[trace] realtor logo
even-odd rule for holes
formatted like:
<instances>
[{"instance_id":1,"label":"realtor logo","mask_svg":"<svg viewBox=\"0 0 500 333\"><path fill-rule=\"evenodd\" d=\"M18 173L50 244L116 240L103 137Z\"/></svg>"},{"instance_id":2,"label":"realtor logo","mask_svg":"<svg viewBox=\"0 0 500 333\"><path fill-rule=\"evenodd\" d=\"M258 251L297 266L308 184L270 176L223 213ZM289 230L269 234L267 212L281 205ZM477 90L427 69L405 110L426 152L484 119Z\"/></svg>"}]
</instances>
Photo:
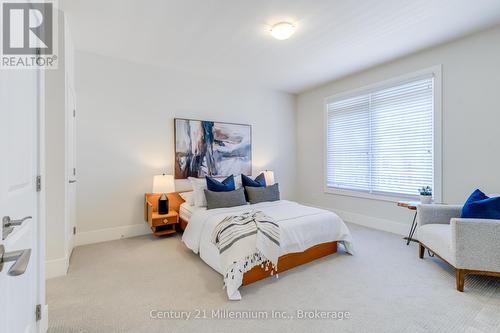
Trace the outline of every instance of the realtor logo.
<instances>
[{"instance_id":1,"label":"realtor logo","mask_svg":"<svg viewBox=\"0 0 500 333\"><path fill-rule=\"evenodd\" d=\"M2 45L1 68L31 68L35 67L52 68L56 68L57 60L55 53L57 41L56 26L55 24L57 20L54 14L54 2L31 2L7 1L5 0L1 2L2 8Z\"/></svg>"}]
</instances>

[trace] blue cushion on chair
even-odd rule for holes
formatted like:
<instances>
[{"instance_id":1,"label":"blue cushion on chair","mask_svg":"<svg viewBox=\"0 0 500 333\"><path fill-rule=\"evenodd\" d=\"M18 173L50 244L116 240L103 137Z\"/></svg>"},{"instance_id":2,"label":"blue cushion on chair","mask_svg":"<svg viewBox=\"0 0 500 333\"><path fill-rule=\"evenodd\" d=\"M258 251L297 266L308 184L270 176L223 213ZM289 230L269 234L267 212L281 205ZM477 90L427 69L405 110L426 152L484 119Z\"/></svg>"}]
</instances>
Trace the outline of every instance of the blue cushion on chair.
<instances>
[{"instance_id":1,"label":"blue cushion on chair","mask_svg":"<svg viewBox=\"0 0 500 333\"><path fill-rule=\"evenodd\" d=\"M218 192L225 192L234 191L235 189L234 177L232 175L220 182L212 177L206 176L207 188L209 191Z\"/></svg>"},{"instance_id":2,"label":"blue cushion on chair","mask_svg":"<svg viewBox=\"0 0 500 333\"><path fill-rule=\"evenodd\" d=\"M242 178L242 183L243 187L266 187L266 183L264 174L262 172L260 175L255 178L255 180L249 177L242 174L241 176Z\"/></svg>"},{"instance_id":3,"label":"blue cushion on chair","mask_svg":"<svg viewBox=\"0 0 500 333\"><path fill-rule=\"evenodd\" d=\"M500 197L496 197L490 198L477 188L470 196L465 203L463 207L461 217L464 218L492 219L500 219Z\"/></svg>"}]
</instances>

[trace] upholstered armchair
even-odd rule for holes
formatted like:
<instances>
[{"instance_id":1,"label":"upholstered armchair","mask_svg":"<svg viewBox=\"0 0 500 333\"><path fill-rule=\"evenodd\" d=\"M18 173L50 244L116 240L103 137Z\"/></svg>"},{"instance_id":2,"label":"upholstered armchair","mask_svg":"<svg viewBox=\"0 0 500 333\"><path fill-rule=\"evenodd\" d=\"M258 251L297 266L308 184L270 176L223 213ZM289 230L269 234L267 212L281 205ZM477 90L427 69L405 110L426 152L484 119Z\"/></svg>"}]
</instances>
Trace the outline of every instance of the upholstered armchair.
<instances>
[{"instance_id":1,"label":"upholstered armchair","mask_svg":"<svg viewBox=\"0 0 500 333\"><path fill-rule=\"evenodd\" d=\"M419 257L423 259L426 248L456 269L456 284L457 290L463 292L465 274L487 275L500 277L500 220L476 219L468 219L460 218L462 205L446 205L422 204L417 207L418 221L417 238L419 242Z\"/></svg>"}]
</instances>

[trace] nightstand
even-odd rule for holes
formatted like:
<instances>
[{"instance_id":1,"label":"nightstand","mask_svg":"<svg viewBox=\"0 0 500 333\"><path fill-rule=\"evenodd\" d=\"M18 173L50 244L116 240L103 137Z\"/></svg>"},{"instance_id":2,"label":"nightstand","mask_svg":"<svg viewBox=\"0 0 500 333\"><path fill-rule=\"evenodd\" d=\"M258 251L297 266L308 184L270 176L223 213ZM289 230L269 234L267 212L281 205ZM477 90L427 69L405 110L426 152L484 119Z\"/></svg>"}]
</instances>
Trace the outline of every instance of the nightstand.
<instances>
[{"instance_id":1,"label":"nightstand","mask_svg":"<svg viewBox=\"0 0 500 333\"><path fill-rule=\"evenodd\" d=\"M177 212L170 210L168 214L161 215L156 212L152 212L151 219L148 219L148 223L152 230L154 235L158 237L161 236L168 235L176 233L176 226L179 221Z\"/></svg>"},{"instance_id":2,"label":"nightstand","mask_svg":"<svg viewBox=\"0 0 500 333\"><path fill-rule=\"evenodd\" d=\"M173 210L175 206L171 204L170 209L168 214L164 214L162 215L158 214L158 202L159 194L146 194L145 196L144 219L149 225L155 236L159 237L161 236L175 234L177 226L179 222L179 217L177 211Z\"/></svg>"}]
</instances>

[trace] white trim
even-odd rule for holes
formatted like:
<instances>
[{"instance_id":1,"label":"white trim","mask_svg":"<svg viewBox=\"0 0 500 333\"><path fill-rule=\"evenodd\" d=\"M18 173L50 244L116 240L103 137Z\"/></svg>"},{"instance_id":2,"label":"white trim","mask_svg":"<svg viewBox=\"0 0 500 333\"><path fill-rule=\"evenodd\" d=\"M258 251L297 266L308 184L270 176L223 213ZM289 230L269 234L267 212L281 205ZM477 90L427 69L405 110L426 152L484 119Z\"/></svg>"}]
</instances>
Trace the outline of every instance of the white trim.
<instances>
[{"instance_id":1,"label":"white trim","mask_svg":"<svg viewBox=\"0 0 500 333\"><path fill-rule=\"evenodd\" d=\"M38 168L37 172L41 179L41 190L37 194L37 218L36 235L37 241L36 256L32 259L35 259L37 268L36 304L41 304L43 309L46 309L46 254L46 189L45 185L46 179L46 133L45 129L46 125L45 94L45 71L41 69L37 69L38 73L38 85L39 89L38 94L38 117L37 122L38 148L37 146L38 153L37 160ZM42 313L42 319L36 323L36 332L41 333L45 333L48 329L48 313Z\"/></svg>"},{"instance_id":2,"label":"white trim","mask_svg":"<svg viewBox=\"0 0 500 333\"><path fill-rule=\"evenodd\" d=\"M75 246L78 246L96 243L114 240L133 237L142 235L151 234L150 228L144 223L140 224L137 224L112 228L108 228L84 232L80 232L76 234L75 241Z\"/></svg>"},{"instance_id":3,"label":"white trim","mask_svg":"<svg viewBox=\"0 0 500 333\"><path fill-rule=\"evenodd\" d=\"M401 223L396 221L374 217L332 208L323 207L315 205L308 203L302 203L302 204L313 207L333 212L337 214L344 222L352 223L370 228L384 231L392 233L403 236L407 236L409 228L409 224Z\"/></svg>"},{"instance_id":4,"label":"white trim","mask_svg":"<svg viewBox=\"0 0 500 333\"><path fill-rule=\"evenodd\" d=\"M442 190L442 137L443 133L442 110L442 65L438 65L432 68L434 75L434 141L433 153L434 155L434 173L433 196L434 203L443 203Z\"/></svg>"},{"instance_id":5,"label":"white trim","mask_svg":"<svg viewBox=\"0 0 500 333\"><path fill-rule=\"evenodd\" d=\"M65 257L57 259L49 260L48 259L45 263L46 271L46 279L48 279L61 276L65 276L67 273L69 266L69 257Z\"/></svg>"},{"instance_id":6,"label":"white trim","mask_svg":"<svg viewBox=\"0 0 500 333\"><path fill-rule=\"evenodd\" d=\"M434 79L434 117L433 121L434 129L434 149L433 153L434 157L434 170L433 199L435 203L439 203L443 202L442 193L442 96L442 65L440 64L432 67L410 73L355 89L338 93L324 99L324 114L323 127L324 131L323 142L323 181L324 193L364 198L375 200L396 202L402 200L417 200L418 196L413 197L393 196L359 191L328 187L327 183L328 175L328 170L327 166L328 160L328 104L338 100L388 87L413 79L429 75L433 75Z\"/></svg>"},{"instance_id":7,"label":"white trim","mask_svg":"<svg viewBox=\"0 0 500 333\"><path fill-rule=\"evenodd\" d=\"M65 13L61 13L64 27L63 31L64 49L64 59L65 63L64 70L64 112L65 124L64 133L65 137L64 148L64 155L65 159L64 166L65 187L64 198L64 227L65 231L64 238L64 251L69 258L73 250L75 237L73 233L73 227L77 227L76 226L76 221L71 221L70 199L70 187L73 187L75 197L77 194L77 184L71 185L69 183L70 179L74 179L72 168L77 166L69 159L74 156L69 153L76 149L76 143L73 141L73 147L69 147L70 139L69 141L70 134L73 134L73 139L76 140L76 121L72 110L76 110L76 99L74 89L74 45L70 31L68 17ZM73 122L73 133L70 133L70 122ZM69 104L71 94L72 105ZM72 208L76 210L77 207ZM73 226L71 222L75 223Z\"/></svg>"}]
</instances>

